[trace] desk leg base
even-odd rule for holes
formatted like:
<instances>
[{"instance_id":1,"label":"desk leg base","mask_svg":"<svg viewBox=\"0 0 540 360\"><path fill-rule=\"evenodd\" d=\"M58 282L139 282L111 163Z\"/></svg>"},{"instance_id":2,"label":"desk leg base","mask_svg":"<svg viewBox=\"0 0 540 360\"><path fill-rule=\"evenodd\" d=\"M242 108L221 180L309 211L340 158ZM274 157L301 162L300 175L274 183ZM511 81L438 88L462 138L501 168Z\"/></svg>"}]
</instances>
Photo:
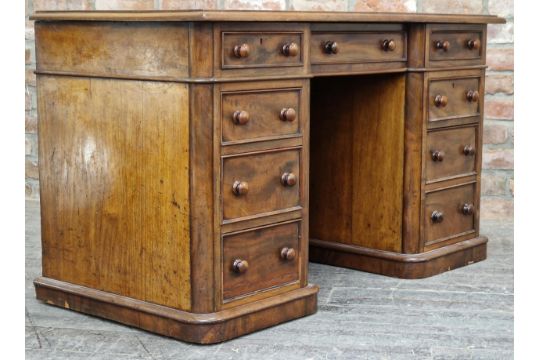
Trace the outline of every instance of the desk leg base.
<instances>
[{"instance_id":1,"label":"desk leg base","mask_svg":"<svg viewBox=\"0 0 540 360\"><path fill-rule=\"evenodd\" d=\"M413 254L405 254L366 248L357 246L314 239L310 240L309 261L354 269L399 278L410 279L425 278L457 268L472 264L486 259L487 237L481 236L476 238L449 245L423 253Z\"/></svg>"},{"instance_id":2,"label":"desk leg base","mask_svg":"<svg viewBox=\"0 0 540 360\"><path fill-rule=\"evenodd\" d=\"M301 317L315 313L317 309L317 300L318 286L311 285L276 296L236 307L212 313L196 314L102 291L44 277L39 277L34 282L37 298L49 304L115 321L124 324L188 342L203 344L218 343Z\"/></svg>"}]
</instances>

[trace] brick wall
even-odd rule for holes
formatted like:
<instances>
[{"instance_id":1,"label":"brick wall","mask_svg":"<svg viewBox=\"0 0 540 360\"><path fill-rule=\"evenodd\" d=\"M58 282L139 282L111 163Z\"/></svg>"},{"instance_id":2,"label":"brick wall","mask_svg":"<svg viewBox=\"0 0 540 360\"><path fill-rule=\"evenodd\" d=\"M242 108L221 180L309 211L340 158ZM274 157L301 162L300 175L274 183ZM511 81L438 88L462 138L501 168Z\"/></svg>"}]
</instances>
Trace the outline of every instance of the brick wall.
<instances>
[{"instance_id":1,"label":"brick wall","mask_svg":"<svg viewBox=\"0 0 540 360\"><path fill-rule=\"evenodd\" d=\"M141 10L160 9L164 10L198 8L213 9L322 10L352 11L367 12L372 11L393 12L427 12L477 14L493 14L506 17L507 25L489 25L489 41L487 53L489 67L486 80L484 145L482 189L482 219L503 219L513 217L514 172L513 135L513 41L513 0L26 0L26 101L25 105L26 157L26 198L37 199L39 196L39 186L36 130L37 126L35 77L33 73L35 62L33 25L28 19L28 14L38 10Z\"/></svg>"}]
</instances>

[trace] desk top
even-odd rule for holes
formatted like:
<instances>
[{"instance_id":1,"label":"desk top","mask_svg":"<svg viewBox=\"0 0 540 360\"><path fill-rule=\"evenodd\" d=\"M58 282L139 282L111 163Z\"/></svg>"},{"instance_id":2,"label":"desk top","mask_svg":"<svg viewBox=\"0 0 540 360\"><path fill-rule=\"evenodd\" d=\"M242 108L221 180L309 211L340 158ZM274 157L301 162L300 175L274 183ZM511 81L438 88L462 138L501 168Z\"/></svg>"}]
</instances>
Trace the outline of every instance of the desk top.
<instances>
[{"instance_id":1,"label":"desk top","mask_svg":"<svg viewBox=\"0 0 540 360\"><path fill-rule=\"evenodd\" d=\"M333 12L307 11L236 11L214 10L186 10L181 11L37 11L30 20L47 21L66 21L70 20L91 21L180 21L223 22L360 22L415 23L469 23L473 24L502 23L507 22L502 18L491 15L432 14L414 13L387 13Z\"/></svg>"}]
</instances>

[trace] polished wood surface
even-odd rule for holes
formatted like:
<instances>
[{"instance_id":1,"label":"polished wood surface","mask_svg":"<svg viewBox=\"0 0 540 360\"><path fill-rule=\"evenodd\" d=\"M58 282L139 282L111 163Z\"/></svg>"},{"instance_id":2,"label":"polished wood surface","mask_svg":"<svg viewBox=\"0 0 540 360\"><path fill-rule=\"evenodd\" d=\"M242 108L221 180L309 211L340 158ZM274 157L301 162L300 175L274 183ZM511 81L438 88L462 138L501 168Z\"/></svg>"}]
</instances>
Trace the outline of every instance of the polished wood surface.
<instances>
[{"instance_id":1,"label":"polished wood surface","mask_svg":"<svg viewBox=\"0 0 540 360\"><path fill-rule=\"evenodd\" d=\"M453 237L467 233L475 233L474 210L463 212L464 206L469 205L474 206L475 199L474 194L474 184L469 184L432 192L426 195L424 216L425 232L425 239L426 245L446 240L451 237Z\"/></svg>"},{"instance_id":2,"label":"polished wood surface","mask_svg":"<svg viewBox=\"0 0 540 360\"><path fill-rule=\"evenodd\" d=\"M300 222L295 222L286 224L268 227L228 235L223 238L223 300L228 301L241 296L245 296L258 291L263 291L279 285L299 281L299 263L296 256L296 252L300 251L299 246L300 230ZM235 262L239 260L249 263L249 268L243 271L235 271ZM282 254L283 249L287 249L284 258Z\"/></svg>"},{"instance_id":3,"label":"polished wood surface","mask_svg":"<svg viewBox=\"0 0 540 360\"><path fill-rule=\"evenodd\" d=\"M296 112L300 110L301 93L302 88L295 88L269 89L268 88L248 91L221 92L222 108L222 140L224 144L237 142L256 141L266 138L279 138L285 136L300 136L300 125L296 118ZM282 114L284 109L289 114L286 120Z\"/></svg>"},{"instance_id":4,"label":"polished wood surface","mask_svg":"<svg viewBox=\"0 0 540 360\"><path fill-rule=\"evenodd\" d=\"M40 125L39 135L43 257L43 275L52 278L183 310L191 310L190 266L189 141L188 89L182 84L62 77L40 76L38 80ZM159 116L147 109L159 109Z\"/></svg>"},{"instance_id":5,"label":"polished wood surface","mask_svg":"<svg viewBox=\"0 0 540 360\"><path fill-rule=\"evenodd\" d=\"M311 260L404 278L426 277L486 258L486 239L478 234L487 23L501 23L505 20L491 16L363 13L215 11L69 12L40 12L35 15L43 251L43 276L35 281L37 297L51 304L102 317L183 340L200 343L219 342L315 312L317 288L308 284L308 246Z\"/></svg>"},{"instance_id":6,"label":"polished wood surface","mask_svg":"<svg viewBox=\"0 0 540 360\"><path fill-rule=\"evenodd\" d=\"M444 179L474 174L476 170L475 148L477 147L477 126L468 126L466 127L454 128L447 130L430 131L427 136L426 158L431 157L432 161L426 161L426 182L440 181ZM444 158L441 158L441 154L444 154Z\"/></svg>"},{"instance_id":7,"label":"polished wood surface","mask_svg":"<svg viewBox=\"0 0 540 360\"><path fill-rule=\"evenodd\" d=\"M296 149L287 150L227 157L223 161L223 180L222 185L223 207L223 221L230 221L245 217L278 211L282 211L300 206L300 194L298 186L285 186L280 182L284 173L300 174L300 151ZM236 182L241 183L246 190L240 194L236 194L233 187Z\"/></svg>"},{"instance_id":8,"label":"polished wood surface","mask_svg":"<svg viewBox=\"0 0 540 360\"><path fill-rule=\"evenodd\" d=\"M331 78L316 79L312 83L311 145L310 202L310 236L317 239L334 241L390 251L401 251L404 125L404 94L405 80L403 75L371 77ZM370 142L360 140L369 138Z\"/></svg>"}]
</instances>

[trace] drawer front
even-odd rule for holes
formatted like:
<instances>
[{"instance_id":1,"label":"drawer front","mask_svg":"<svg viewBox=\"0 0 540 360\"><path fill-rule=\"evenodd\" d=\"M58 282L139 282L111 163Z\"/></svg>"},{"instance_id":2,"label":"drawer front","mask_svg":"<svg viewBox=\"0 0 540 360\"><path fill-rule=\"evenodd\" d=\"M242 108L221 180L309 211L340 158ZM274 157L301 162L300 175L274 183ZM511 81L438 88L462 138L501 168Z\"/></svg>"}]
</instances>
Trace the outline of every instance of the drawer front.
<instances>
[{"instance_id":1,"label":"drawer front","mask_svg":"<svg viewBox=\"0 0 540 360\"><path fill-rule=\"evenodd\" d=\"M256 230L248 231L223 237L223 267L222 271L223 277L223 298L224 302L259 291L294 282L299 280L300 236L300 222L272 226Z\"/></svg>"},{"instance_id":2,"label":"drawer front","mask_svg":"<svg viewBox=\"0 0 540 360\"><path fill-rule=\"evenodd\" d=\"M300 194L301 178L300 149L293 149L264 153L227 157L223 159L222 197L223 201L223 223L230 222L231 220L289 210L293 208L297 209L300 205Z\"/></svg>"},{"instance_id":3,"label":"drawer front","mask_svg":"<svg viewBox=\"0 0 540 360\"><path fill-rule=\"evenodd\" d=\"M484 45L483 40L483 34L481 28L477 30L466 31L438 30L433 30L430 35L429 54L429 60L437 65L437 62L448 61L477 61L482 60L482 56Z\"/></svg>"},{"instance_id":4,"label":"drawer front","mask_svg":"<svg viewBox=\"0 0 540 360\"><path fill-rule=\"evenodd\" d=\"M303 39L303 32L278 32L268 31L254 32L242 31L236 32L232 31L230 32L222 32L222 69L253 68L298 66L303 66L303 55L302 51Z\"/></svg>"},{"instance_id":5,"label":"drawer front","mask_svg":"<svg viewBox=\"0 0 540 360\"><path fill-rule=\"evenodd\" d=\"M470 126L456 129L430 131L427 136L426 173L426 178L428 183L433 181L474 174L476 169L477 130L477 126Z\"/></svg>"},{"instance_id":6,"label":"drawer front","mask_svg":"<svg viewBox=\"0 0 540 360\"><path fill-rule=\"evenodd\" d=\"M434 79L429 82L429 113L428 115L429 121L438 121L462 118L480 115L480 105L483 94L480 87L481 77L476 77L459 78L445 79Z\"/></svg>"},{"instance_id":7,"label":"drawer front","mask_svg":"<svg viewBox=\"0 0 540 360\"><path fill-rule=\"evenodd\" d=\"M426 245L442 241L468 233L473 233L475 230L475 213L476 209L475 198L475 184L470 184L457 187L431 192L426 195L425 204L424 220L425 230L425 241Z\"/></svg>"},{"instance_id":8,"label":"drawer front","mask_svg":"<svg viewBox=\"0 0 540 360\"><path fill-rule=\"evenodd\" d=\"M331 32L313 33L311 39L311 64L347 64L377 62L406 61L406 47L405 32L399 31L393 32Z\"/></svg>"},{"instance_id":9,"label":"drawer front","mask_svg":"<svg viewBox=\"0 0 540 360\"><path fill-rule=\"evenodd\" d=\"M290 89L275 89L222 93L222 142L224 143L252 141L298 135L302 134L300 128L301 88L294 88Z\"/></svg>"}]
</instances>

